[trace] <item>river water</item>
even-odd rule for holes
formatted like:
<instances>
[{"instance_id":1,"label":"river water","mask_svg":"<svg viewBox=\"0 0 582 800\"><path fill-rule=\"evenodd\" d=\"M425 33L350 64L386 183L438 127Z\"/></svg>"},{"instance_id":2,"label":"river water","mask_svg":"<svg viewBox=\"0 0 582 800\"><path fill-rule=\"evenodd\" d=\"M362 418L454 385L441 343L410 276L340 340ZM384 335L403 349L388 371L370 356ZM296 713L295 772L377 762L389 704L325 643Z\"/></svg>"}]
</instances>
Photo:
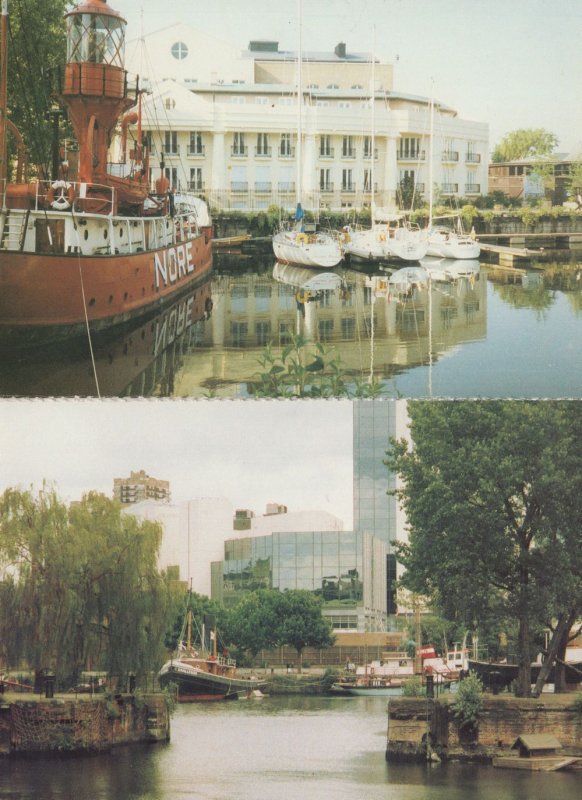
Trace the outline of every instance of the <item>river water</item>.
<instances>
[{"instance_id":1,"label":"river water","mask_svg":"<svg viewBox=\"0 0 582 800\"><path fill-rule=\"evenodd\" d=\"M5 760L0 763L0 798L15 800L169 800L188 799L219 800L415 800L572 800L580 795L580 773L532 773L469 765L388 765L385 760L387 719L385 698L267 698L180 706L173 715L171 743L163 745L120 747L108 755L50 760Z\"/></svg>"},{"instance_id":2,"label":"river water","mask_svg":"<svg viewBox=\"0 0 582 800\"><path fill-rule=\"evenodd\" d=\"M278 354L294 332L312 344L322 344L339 363L348 385L374 376L381 384L383 397L511 397L534 398L582 397L582 264L539 265L544 268L521 273L504 271L476 262L477 274L447 283L437 281L404 297L374 289L369 283L375 278L387 280L387 273L337 268L338 288L313 293L308 302L298 303L298 292L315 271L273 264L272 256L216 255L213 275L158 316L115 334L93 338L92 347L83 339L57 346L2 354L0 361L0 396L44 397L48 396L127 397L146 396L244 398L251 395L260 370L259 361L268 344Z\"/></svg>"}]
</instances>

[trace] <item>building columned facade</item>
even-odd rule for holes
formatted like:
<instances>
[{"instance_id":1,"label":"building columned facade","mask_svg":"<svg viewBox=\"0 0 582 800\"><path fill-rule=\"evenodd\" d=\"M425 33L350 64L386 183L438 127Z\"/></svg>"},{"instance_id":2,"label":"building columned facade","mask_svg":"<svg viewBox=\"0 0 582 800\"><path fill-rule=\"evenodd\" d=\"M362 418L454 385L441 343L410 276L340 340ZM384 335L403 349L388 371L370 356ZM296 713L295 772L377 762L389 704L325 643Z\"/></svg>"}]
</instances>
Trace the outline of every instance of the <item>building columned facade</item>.
<instances>
[{"instance_id":1,"label":"building columned facade","mask_svg":"<svg viewBox=\"0 0 582 800\"><path fill-rule=\"evenodd\" d=\"M224 560L212 563L212 598L231 608L246 594L260 588L275 589L282 591L300 589L311 592L322 600L324 616L330 620L335 630L348 630L364 632L384 631L386 627L386 546L381 540L369 533L356 531L313 531L309 532L289 532L227 540L224 545Z\"/></svg>"},{"instance_id":2,"label":"building columned facade","mask_svg":"<svg viewBox=\"0 0 582 800\"><path fill-rule=\"evenodd\" d=\"M331 52L304 53L301 107L302 130L301 149L298 140L298 106L295 76L296 53L280 50L277 42L251 42L248 49L235 57L233 47L217 40L211 55L208 40L201 46L199 31L175 26L150 36L148 44L154 47L166 81L158 84L143 102L143 129L152 154L150 165L152 183L163 171L177 190L189 190L205 196L216 209L261 210L273 205L289 209L294 208L298 178L297 156L301 150L301 195L306 209L325 210L360 209L371 204L393 210L405 184L416 196L428 196L430 174L437 199L470 197L487 194L488 125L459 118L456 111L440 102L434 102L435 116L431 126L431 99L394 91L392 65L372 60L371 54L352 54L342 42ZM209 60L216 68L209 71Z\"/></svg>"}]
</instances>

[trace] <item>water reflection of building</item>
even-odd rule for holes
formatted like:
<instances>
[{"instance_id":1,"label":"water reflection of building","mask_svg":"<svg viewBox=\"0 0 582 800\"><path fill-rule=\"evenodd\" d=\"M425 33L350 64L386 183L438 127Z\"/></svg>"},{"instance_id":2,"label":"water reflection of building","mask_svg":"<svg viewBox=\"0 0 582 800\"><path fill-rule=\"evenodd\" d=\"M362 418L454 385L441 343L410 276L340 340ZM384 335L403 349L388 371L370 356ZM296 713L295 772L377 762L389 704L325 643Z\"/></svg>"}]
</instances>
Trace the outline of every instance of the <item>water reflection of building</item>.
<instances>
[{"instance_id":1,"label":"water reflection of building","mask_svg":"<svg viewBox=\"0 0 582 800\"><path fill-rule=\"evenodd\" d=\"M272 343L275 348L284 346L291 332L299 334L309 340L336 346L346 373L355 377L369 374L371 365L377 377L389 377L400 370L428 363L459 344L484 337L486 329L486 279L479 274L450 283L433 283L431 289L415 289L409 298L401 299L388 295L377 297L366 283L366 275L350 270L340 271L342 286L336 290L321 292L308 303L298 304L296 296L299 285L313 273L301 269L287 273L276 272L278 281L269 274L246 273L213 276L212 287L214 307L211 324L206 326L194 352L184 355L182 368L176 376L176 394L194 396L212 387L218 394L238 395L238 386L254 379L258 369L257 360L266 345Z\"/></svg>"},{"instance_id":2,"label":"water reflection of building","mask_svg":"<svg viewBox=\"0 0 582 800\"><path fill-rule=\"evenodd\" d=\"M386 546L381 540L368 533L356 531L315 531L275 533L264 536L248 536L226 541L224 547L224 560L212 564L212 597L230 607L236 604L246 593L263 588L285 590L307 590L322 600L324 616L330 619L335 630L384 631L386 626Z\"/></svg>"}]
</instances>

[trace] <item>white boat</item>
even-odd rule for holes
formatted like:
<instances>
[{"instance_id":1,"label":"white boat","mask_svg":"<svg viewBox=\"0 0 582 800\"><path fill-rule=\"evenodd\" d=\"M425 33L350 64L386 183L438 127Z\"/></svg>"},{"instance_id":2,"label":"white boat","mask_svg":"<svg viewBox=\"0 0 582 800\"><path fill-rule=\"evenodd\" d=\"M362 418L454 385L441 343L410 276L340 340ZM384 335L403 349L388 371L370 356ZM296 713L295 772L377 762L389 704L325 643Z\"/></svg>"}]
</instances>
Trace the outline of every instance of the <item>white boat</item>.
<instances>
[{"instance_id":1,"label":"white boat","mask_svg":"<svg viewBox=\"0 0 582 800\"><path fill-rule=\"evenodd\" d=\"M307 230L304 221L304 212L301 204L302 196L302 120L303 93L302 82L302 0L299 0L298 41L298 54L297 61L298 75L297 98L297 115L298 121L297 132L296 171L296 204L295 223L292 228L282 228L273 236L272 243L274 253L277 260L287 264L319 268L331 268L338 265L342 260L343 256L338 237L328 233Z\"/></svg>"},{"instance_id":2,"label":"white boat","mask_svg":"<svg viewBox=\"0 0 582 800\"><path fill-rule=\"evenodd\" d=\"M480 246L478 242L468 234L460 233L449 227L442 225L437 225L429 228L428 233L428 250L427 255L435 257L462 260L464 259L473 260L478 258L480 254Z\"/></svg>"},{"instance_id":3,"label":"white boat","mask_svg":"<svg viewBox=\"0 0 582 800\"><path fill-rule=\"evenodd\" d=\"M389 258L399 261L412 262L418 262L428 254L428 241L426 231L421 230L417 225L407 224L394 228L388 228L387 246L389 251Z\"/></svg>"},{"instance_id":4,"label":"white boat","mask_svg":"<svg viewBox=\"0 0 582 800\"><path fill-rule=\"evenodd\" d=\"M427 231L427 255L434 257L463 260L464 259L478 259L480 254L480 245L472 235L466 234L462 231L462 222L460 216L456 217L459 230L443 225L434 225L433 210L433 178L432 174L433 160L434 126L434 102L431 100L429 148L429 215Z\"/></svg>"},{"instance_id":5,"label":"white boat","mask_svg":"<svg viewBox=\"0 0 582 800\"><path fill-rule=\"evenodd\" d=\"M390 260L391 252L388 241L389 235L385 226L374 226L369 229L356 229L346 226L342 234L341 238L344 254L352 258L356 258L368 261L386 261Z\"/></svg>"},{"instance_id":6,"label":"white boat","mask_svg":"<svg viewBox=\"0 0 582 800\"><path fill-rule=\"evenodd\" d=\"M335 237L330 234L316 231L309 233L302 230L301 226L290 229L282 229L273 236L272 243L274 254L278 261L282 263L312 268L332 268L338 265L342 259L342 254L339 242Z\"/></svg>"}]
</instances>

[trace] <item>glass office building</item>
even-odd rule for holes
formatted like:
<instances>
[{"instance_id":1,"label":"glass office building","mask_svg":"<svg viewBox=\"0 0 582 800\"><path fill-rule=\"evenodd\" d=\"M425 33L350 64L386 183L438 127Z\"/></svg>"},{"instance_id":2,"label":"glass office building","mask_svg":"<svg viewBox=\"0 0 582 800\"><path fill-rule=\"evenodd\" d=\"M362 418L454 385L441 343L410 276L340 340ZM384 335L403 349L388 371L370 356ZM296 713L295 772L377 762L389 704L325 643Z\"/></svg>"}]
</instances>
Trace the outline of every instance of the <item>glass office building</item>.
<instances>
[{"instance_id":1,"label":"glass office building","mask_svg":"<svg viewBox=\"0 0 582 800\"><path fill-rule=\"evenodd\" d=\"M397 613L396 588L396 558L391 552L391 541L404 536L404 522L396 497L390 494L396 487L397 480L384 463L391 436L401 438L406 432L406 404L402 401L372 400L353 400L353 458L354 474L353 478L354 496L353 503L354 529L372 533L386 544L387 554L387 608L389 616Z\"/></svg>"},{"instance_id":2,"label":"glass office building","mask_svg":"<svg viewBox=\"0 0 582 800\"><path fill-rule=\"evenodd\" d=\"M212 598L231 608L247 593L262 588L277 589L281 591L300 589L310 591L323 601L323 615L330 619L335 630L382 631L386 629L386 545L371 533L356 531L317 531L296 533L274 533L270 535L232 539L225 542L225 561L212 563Z\"/></svg>"}]
</instances>

